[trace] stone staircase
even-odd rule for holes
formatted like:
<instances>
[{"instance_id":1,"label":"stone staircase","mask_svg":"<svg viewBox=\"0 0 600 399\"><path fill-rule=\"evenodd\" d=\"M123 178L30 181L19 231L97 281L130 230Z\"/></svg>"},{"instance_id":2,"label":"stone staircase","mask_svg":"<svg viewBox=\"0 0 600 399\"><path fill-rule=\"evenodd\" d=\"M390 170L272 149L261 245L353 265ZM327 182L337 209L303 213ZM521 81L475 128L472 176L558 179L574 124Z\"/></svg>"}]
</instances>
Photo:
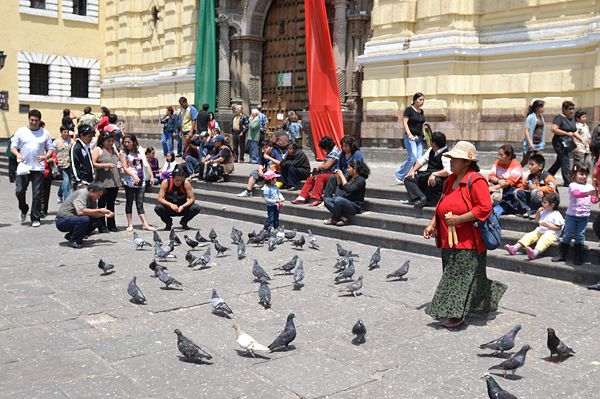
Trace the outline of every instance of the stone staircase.
<instances>
[{"instance_id":1,"label":"stone staircase","mask_svg":"<svg viewBox=\"0 0 600 399\"><path fill-rule=\"evenodd\" d=\"M309 229L317 235L422 254L438 256L440 251L435 247L435 240L424 240L421 233L433 215L433 207L416 210L411 206L399 202L403 199L409 199L403 187L381 183L382 179L392 179L388 174L391 169L381 170L377 167L373 167L373 179L369 178L365 211L356 217L353 224L345 227L327 226L321 222L330 215L326 209L286 203L280 215L280 221L287 228L296 228L304 233ZM600 250L590 223L586 233L586 264L574 267L571 262L566 263L552 263L549 259L557 253L557 246L553 246L539 259L530 262L525 255L509 256L503 248L488 252L488 266L496 268L580 283L594 283L600 280ZM236 172L229 182L219 183L194 182L193 186L203 213L222 216L227 218L256 222L258 230L266 218L265 204L259 189L255 188L254 197L242 198L235 196L246 188L248 172L254 167L246 164L236 164ZM535 229L535 223L515 216L502 217L503 229L503 244L516 242L524 233ZM3 154L0 158L0 174L7 175L8 160ZM146 193L146 201L153 204L156 200L157 188ZM293 199L299 193L282 190L283 194L288 201ZM596 205L592 214L591 221L600 213ZM564 203L561 209L564 215L565 208ZM201 219L192 224L201 223ZM566 198L562 192L561 197Z\"/></svg>"}]
</instances>

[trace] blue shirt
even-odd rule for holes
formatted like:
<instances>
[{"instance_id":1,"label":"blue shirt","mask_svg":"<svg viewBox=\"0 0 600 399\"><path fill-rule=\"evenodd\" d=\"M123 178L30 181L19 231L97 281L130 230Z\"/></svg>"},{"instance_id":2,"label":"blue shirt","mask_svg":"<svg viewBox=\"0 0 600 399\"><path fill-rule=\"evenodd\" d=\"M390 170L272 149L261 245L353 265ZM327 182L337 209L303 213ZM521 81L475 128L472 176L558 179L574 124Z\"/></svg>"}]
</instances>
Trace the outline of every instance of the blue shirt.
<instances>
[{"instance_id":1,"label":"blue shirt","mask_svg":"<svg viewBox=\"0 0 600 399\"><path fill-rule=\"evenodd\" d=\"M267 184L265 184L262 189L263 193L263 196L268 207L269 206L274 206L276 205L276 201L280 199L281 195L279 189L276 185L270 186Z\"/></svg>"},{"instance_id":2,"label":"blue shirt","mask_svg":"<svg viewBox=\"0 0 600 399\"><path fill-rule=\"evenodd\" d=\"M268 118L266 115L259 111L258 117L260 121L260 128L261 132L264 132L266 125L268 122Z\"/></svg>"},{"instance_id":3,"label":"blue shirt","mask_svg":"<svg viewBox=\"0 0 600 399\"><path fill-rule=\"evenodd\" d=\"M358 149L352 153L348 159L346 159L346 153L342 151L339 158L337 168L342 171L345 176L347 174L348 164L350 161L363 160L363 157L360 151Z\"/></svg>"}]
</instances>

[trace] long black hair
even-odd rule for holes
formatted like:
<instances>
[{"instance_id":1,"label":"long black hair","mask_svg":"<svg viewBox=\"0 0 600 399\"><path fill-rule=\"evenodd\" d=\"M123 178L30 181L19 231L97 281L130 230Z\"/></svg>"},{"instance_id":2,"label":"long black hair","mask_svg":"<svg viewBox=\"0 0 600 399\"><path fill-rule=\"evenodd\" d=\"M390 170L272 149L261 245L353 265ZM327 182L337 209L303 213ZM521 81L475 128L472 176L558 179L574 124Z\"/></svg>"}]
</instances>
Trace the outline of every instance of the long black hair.
<instances>
[{"instance_id":1,"label":"long black hair","mask_svg":"<svg viewBox=\"0 0 600 399\"><path fill-rule=\"evenodd\" d=\"M366 179L368 179L368 178L370 174L370 169L363 160L351 160L348 164L348 166L352 167L356 172L359 175Z\"/></svg>"},{"instance_id":2,"label":"long black hair","mask_svg":"<svg viewBox=\"0 0 600 399\"><path fill-rule=\"evenodd\" d=\"M545 103L543 100L535 100L529 107L528 111L528 115L529 115L536 112L539 108L544 107Z\"/></svg>"}]
</instances>

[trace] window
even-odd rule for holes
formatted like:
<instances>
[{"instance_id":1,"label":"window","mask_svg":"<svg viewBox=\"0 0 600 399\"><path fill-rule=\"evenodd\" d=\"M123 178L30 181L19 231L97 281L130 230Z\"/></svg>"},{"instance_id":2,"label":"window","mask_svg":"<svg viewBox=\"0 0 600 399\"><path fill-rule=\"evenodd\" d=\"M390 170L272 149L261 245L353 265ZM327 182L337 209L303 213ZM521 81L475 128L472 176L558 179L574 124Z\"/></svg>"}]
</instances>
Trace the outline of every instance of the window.
<instances>
[{"instance_id":1,"label":"window","mask_svg":"<svg viewBox=\"0 0 600 399\"><path fill-rule=\"evenodd\" d=\"M30 94L35 95L48 95L49 85L49 65L42 64L30 63L30 73L29 88Z\"/></svg>"},{"instance_id":2,"label":"window","mask_svg":"<svg viewBox=\"0 0 600 399\"><path fill-rule=\"evenodd\" d=\"M89 96L88 90L89 86L89 69L83 68L77 68L71 67L71 97L84 98L88 98Z\"/></svg>"},{"instance_id":3,"label":"window","mask_svg":"<svg viewBox=\"0 0 600 399\"><path fill-rule=\"evenodd\" d=\"M46 9L46 1L44 0L30 0L30 6L31 8L42 9Z\"/></svg>"},{"instance_id":4,"label":"window","mask_svg":"<svg viewBox=\"0 0 600 399\"><path fill-rule=\"evenodd\" d=\"M87 14L87 0L73 0L73 14L79 15L82 16L86 16Z\"/></svg>"}]
</instances>

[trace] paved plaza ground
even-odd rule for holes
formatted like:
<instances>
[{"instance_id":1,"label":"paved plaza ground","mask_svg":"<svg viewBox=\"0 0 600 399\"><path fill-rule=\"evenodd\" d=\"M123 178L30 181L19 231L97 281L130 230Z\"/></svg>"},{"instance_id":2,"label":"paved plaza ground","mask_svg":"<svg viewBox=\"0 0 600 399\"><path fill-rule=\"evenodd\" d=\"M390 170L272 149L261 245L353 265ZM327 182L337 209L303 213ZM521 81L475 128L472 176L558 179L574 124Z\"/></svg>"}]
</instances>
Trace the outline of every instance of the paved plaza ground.
<instances>
[{"instance_id":1,"label":"paved plaza ground","mask_svg":"<svg viewBox=\"0 0 600 399\"><path fill-rule=\"evenodd\" d=\"M81 251L68 248L53 223L56 207L54 186L50 214L37 229L19 223L14 187L3 177L0 184L0 199L2 251L0 273L0 398L320 398L486 398L484 370L503 360L484 356L478 345L506 333L516 322L524 325L517 338L517 347L530 343L532 349L517 379L496 378L500 385L520 398L595 398L600 390L600 293L570 283L490 269L489 276L510 286L497 313L489 318L475 318L461 331L446 331L424 313L441 274L441 261L437 258L383 249L381 268L368 272L366 265L375 248L344 241L341 245L360 254L356 275L364 275L363 296L338 297L332 267L336 260L335 240L319 237L323 250L294 250L288 242L273 251L249 246L246 259L239 262L233 254L213 259L208 270L194 271L185 266L185 244L175 250L177 261L166 262L172 275L184 283L184 290L162 290L161 283L149 275L153 250L134 251L130 233L124 232L92 236ZM295 313L298 332L293 351L270 353L259 359L241 355L235 342L234 323L266 346L278 335L289 312ZM216 216L199 215L191 224L206 236L213 226L222 244L230 245L229 233L233 224L246 233L260 226ZM180 361L173 329L178 328L214 356L210 364L193 364ZM271 273L272 309L264 310L258 303L257 284L252 282L251 265L254 257ZM558 336L578 353L559 365L547 361L546 327L555 327ZM306 285L301 291L292 291L291 276L278 275L270 269L289 260L295 253L303 259L306 272ZM236 312L231 321L211 314L209 300L214 287ZM144 306L131 304L125 288L134 273L149 302ZM352 344L351 328L359 317L367 327L367 342L359 347ZM384 277L408 259L412 261L407 281L389 282ZM102 277L97 266L99 257L116 264L116 273ZM125 221L123 204L118 207L117 222L122 229ZM159 224L151 206L145 206L151 223ZM152 235L145 232L140 234L151 242Z\"/></svg>"}]
</instances>

